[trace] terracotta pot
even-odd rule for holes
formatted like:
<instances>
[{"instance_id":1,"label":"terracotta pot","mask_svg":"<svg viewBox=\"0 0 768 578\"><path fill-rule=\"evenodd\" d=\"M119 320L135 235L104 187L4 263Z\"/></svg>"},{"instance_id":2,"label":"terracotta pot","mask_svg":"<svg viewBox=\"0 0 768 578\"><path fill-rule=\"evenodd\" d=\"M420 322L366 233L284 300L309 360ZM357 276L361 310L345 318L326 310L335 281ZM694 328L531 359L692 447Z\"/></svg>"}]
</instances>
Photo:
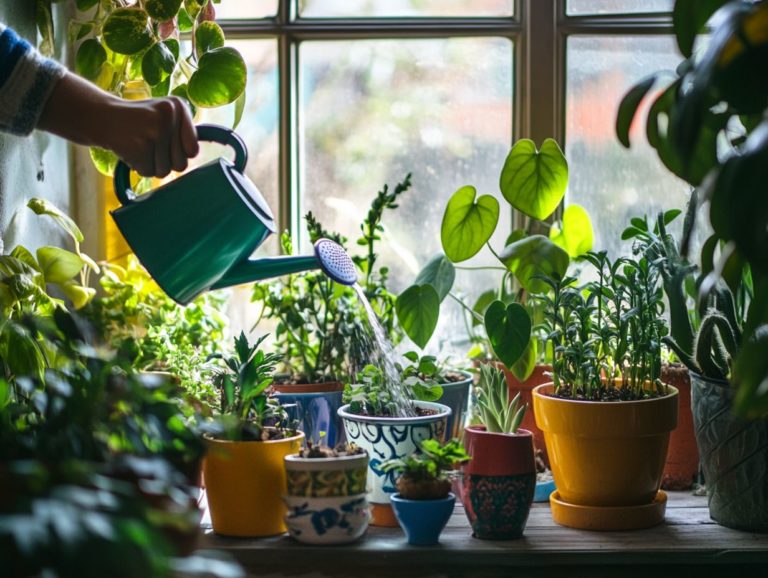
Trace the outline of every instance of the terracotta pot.
<instances>
[{"instance_id":1,"label":"terracotta pot","mask_svg":"<svg viewBox=\"0 0 768 578\"><path fill-rule=\"evenodd\" d=\"M346 440L338 410L342 405L342 398L344 385L339 381L309 384L273 384L273 388L281 404L293 406L287 408L290 418L297 421L296 429L304 432L308 440L333 447Z\"/></svg>"},{"instance_id":2,"label":"terracotta pot","mask_svg":"<svg viewBox=\"0 0 768 578\"><path fill-rule=\"evenodd\" d=\"M551 460L553 475L561 501L577 506L610 507L647 505L654 502L660 486L670 434L677 424L678 404L678 393L676 388L670 386L671 394L664 397L637 401L605 402L583 401L553 397L554 384L549 383L534 388L533 397L535 418L544 435Z\"/></svg>"},{"instance_id":3,"label":"terracotta pot","mask_svg":"<svg viewBox=\"0 0 768 578\"><path fill-rule=\"evenodd\" d=\"M286 494L285 456L299 452L305 435L301 432L295 436L281 440L263 441L229 441L206 438L209 448L203 467L209 510L214 531L227 536L254 537L276 535L287 531L283 520L286 510L282 497Z\"/></svg>"},{"instance_id":4,"label":"terracotta pot","mask_svg":"<svg viewBox=\"0 0 768 578\"><path fill-rule=\"evenodd\" d=\"M482 539L514 539L522 536L534 496L536 476L532 433L526 430L519 430L515 435L487 432L484 426L468 426L465 430L464 443L466 450L473 458L462 466L462 476L460 486L461 499L475 537Z\"/></svg>"},{"instance_id":5,"label":"terracotta pot","mask_svg":"<svg viewBox=\"0 0 768 578\"><path fill-rule=\"evenodd\" d=\"M677 388L679 393L678 425L671 433L668 452L661 485L662 489L679 491L690 489L697 478L699 467L699 458L691 407L691 383L687 367L681 364L663 365L661 376L662 381Z\"/></svg>"}]
</instances>

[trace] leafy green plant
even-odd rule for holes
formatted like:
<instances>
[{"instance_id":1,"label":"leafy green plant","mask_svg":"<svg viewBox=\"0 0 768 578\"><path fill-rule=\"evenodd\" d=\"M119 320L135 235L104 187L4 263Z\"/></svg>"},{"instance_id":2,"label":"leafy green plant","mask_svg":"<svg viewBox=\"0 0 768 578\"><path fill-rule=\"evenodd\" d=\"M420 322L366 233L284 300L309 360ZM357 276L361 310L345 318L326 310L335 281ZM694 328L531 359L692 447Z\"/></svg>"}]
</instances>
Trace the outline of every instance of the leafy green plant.
<instances>
[{"instance_id":1,"label":"leafy green plant","mask_svg":"<svg viewBox=\"0 0 768 578\"><path fill-rule=\"evenodd\" d=\"M430 383L425 380L413 376L403 381L401 387L393 388L386 382L384 372L378 367L371 365L367 365L357 375L356 383L346 383L343 395L343 403L350 404L349 412L360 415L387 417L398 417L410 415L414 415L413 400L426 401L436 401L442 397L443 389L434 382Z\"/></svg>"},{"instance_id":2,"label":"leafy green plant","mask_svg":"<svg viewBox=\"0 0 768 578\"><path fill-rule=\"evenodd\" d=\"M123 0L78 0L74 3L77 10L75 18L70 21L67 33L68 39L75 47L75 72L100 87L125 98L177 96L188 102L194 112L196 107L217 107L236 102L234 126L238 124L244 109L247 67L240 53L232 47L225 46L225 35L215 20L214 0L148 0L130 3ZM45 55L52 55L54 43L54 27L51 7L53 0L38 0L36 6L38 29L42 38L40 49ZM111 175L117 159L111 152L92 148L91 155L95 165L101 172ZM179 35L189 35L191 41L189 54L183 54Z\"/></svg>"},{"instance_id":3,"label":"leafy green plant","mask_svg":"<svg viewBox=\"0 0 768 578\"><path fill-rule=\"evenodd\" d=\"M213 380L215 386L220 393L220 406L218 419L223 428L225 439L244 441L253 440L257 441L287 437L288 430L280 426L287 421L287 413L277 399L270 397L268 389L272 382L274 369L280 359L279 355L272 353L266 354L260 347L267 336L263 336L251 345L242 331L234 345L235 355L229 356L215 354L211 356L211 361L220 360L220 364L216 367Z\"/></svg>"},{"instance_id":4,"label":"leafy green plant","mask_svg":"<svg viewBox=\"0 0 768 578\"><path fill-rule=\"evenodd\" d=\"M768 414L768 390L762 385L768 375L768 360L764 354L768 339L768 258L766 254L768 211L764 191L768 173L768 79L768 38L764 33L768 19L768 1L718 0L710 2L676 1L673 16L675 36L684 60L674 73L657 73L636 84L625 96L619 108L616 123L617 136L624 146L630 147L629 129L640 105L647 99L651 102L645 126L648 141L668 169L698 188L703 201L709 201L709 217L717 239L702 248L702 263L708 262L714 249L719 249L719 258L712 266L702 264L702 281L699 288L699 303L718 302L716 309L723 313L730 309L729 296L711 297L710 291L720 291L722 278L735 302L739 300L736 279L750 295L750 303L735 323L716 314L701 324L702 352L717 344L696 363L721 376L727 375L737 389L734 405L737 413L754 417ZM694 54L694 44L715 11L719 15L709 31L707 44L698 54ZM726 348L733 361L730 365L722 348ZM683 241L683 254L687 251L688 239Z\"/></svg>"},{"instance_id":5,"label":"leafy green plant","mask_svg":"<svg viewBox=\"0 0 768 578\"><path fill-rule=\"evenodd\" d=\"M668 333L663 315L664 307L658 269L644 257L638 260L619 258L612 263L605 252L590 252L583 257L593 268L598 279L578 288L575 277L541 278L552 290L537 297L544 303L544 327L553 355L553 380L556 395L589 400L642 399L649 396L666 394L666 387L660 382L662 338Z\"/></svg>"},{"instance_id":6,"label":"leafy green plant","mask_svg":"<svg viewBox=\"0 0 768 578\"><path fill-rule=\"evenodd\" d=\"M275 332L276 350L283 353L283 367L291 380L308 383L351 379L367 355L366 345L369 341L367 316L354 290L334 282L321 272L313 271L255 284L251 301L263 303L259 320L277 320ZM378 260L376 246L384 229L382 222L385 211L397 209L397 199L410 188L410 173L391 192L386 184L376 195L364 221L360 226L362 235L357 241L357 245L365 248L365 254L351 256L362 276L360 284L381 325L394 343L401 340L394 312L395 296L387 290L388 271L386 267L375 268ZM310 241L314 243L321 238L332 239L347 249L347 239L339 234L327 231L311 212L305 215ZM282 252L293 255L293 244L289 235L285 232L281 238Z\"/></svg>"},{"instance_id":7,"label":"leafy green plant","mask_svg":"<svg viewBox=\"0 0 768 578\"><path fill-rule=\"evenodd\" d=\"M520 392L509 402L509 392L504 372L500 369L490 364L482 364L480 368L480 378L475 388L477 404L474 422L480 423L486 427L486 431L493 433L500 433L515 434L521 423L527 409L527 404L520 404Z\"/></svg>"},{"instance_id":8,"label":"leafy green plant","mask_svg":"<svg viewBox=\"0 0 768 578\"><path fill-rule=\"evenodd\" d=\"M441 499L447 497L451 487L449 475L457 465L471 459L460 442L455 439L442 444L438 441L433 439L426 439L419 443L419 450L404 458L386 460L381 466L382 471L399 473L397 488L403 498L410 499Z\"/></svg>"},{"instance_id":9,"label":"leafy green plant","mask_svg":"<svg viewBox=\"0 0 768 578\"><path fill-rule=\"evenodd\" d=\"M169 372L178 378L183 389L206 410L217 406L217 394L207 374L206 361L209 355L220 352L224 346L224 335L229 322L223 311L227 300L223 292L206 292L185 307L178 305L162 291L132 255L123 267L112 264L103 264L100 282L102 292L83 311L104 341L130 360L137 370Z\"/></svg>"},{"instance_id":10,"label":"leafy green plant","mask_svg":"<svg viewBox=\"0 0 768 578\"><path fill-rule=\"evenodd\" d=\"M500 213L499 202L493 195L478 195L475 187L465 186L456 191L447 204L441 226L441 238L444 254L437 255L422 269L413 284L398 297L396 307L398 318L405 332L418 347L425 348L437 325L441 304L448 295L460 304L469 317L472 335L481 326L486 334L480 339L488 342L495 355L524 380L533 370L536 358L535 342L531 340L532 312L528 306L526 295L548 290L538 278L542 275L564 275L571 258L591 249L593 233L590 221L584 209L574 205L567 208L559 225L553 226L546 222L561 203L568 181L568 165L557 143L551 139L546 139L539 151L529 139L521 139L511 148L501 172L499 181L500 191L509 205L525 215L526 227L510 232L503 250L496 252L489 242L497 227ZM452 292L457 269L478 269L457 264L476 256L485 246L499 260L500 267L478 267L502 272L500 287L483 293L473 307Z\"/></svg>"}]
</instances>

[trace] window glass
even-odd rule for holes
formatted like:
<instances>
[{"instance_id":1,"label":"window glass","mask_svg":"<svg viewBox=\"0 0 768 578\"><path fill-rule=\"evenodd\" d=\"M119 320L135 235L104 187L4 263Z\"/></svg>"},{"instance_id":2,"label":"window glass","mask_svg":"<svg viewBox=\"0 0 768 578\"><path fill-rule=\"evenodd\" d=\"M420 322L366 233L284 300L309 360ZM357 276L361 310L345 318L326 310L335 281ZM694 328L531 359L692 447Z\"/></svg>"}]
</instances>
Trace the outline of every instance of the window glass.
<instances>
[{"instance_id":1,"label":"window glass","mask_svg":"<svg viewBox=\"0 0 768 578\"><path fill-rule=\"evenodd\" d=\"M513 16L513 0L358 0L354 1L346 0L300 0L300 16L305 17L365 17L378 16L401 17L450 17L473 16Z\"/></svg>"},{"instance_id":2,"label":"window glass","mask_svg":"<svg viewBox=\"0 0 768 578\"><path fill-rule=\"evenodd\" d=\"M278 0L221 0L219 4L214 4L217 19L260 18L274 16L277 12Z\"/></svg>"},{"instance_id":3,"label":"window glass","mask_svg":"<svg viewBox=\"0 0 768 578\"><path fill-rule=\"evenodd\" d=\"M617 14L630 13L672 12L674 4L674 0L567 0L567 15L574 15Z\"/></svg>"},{"instance_id":4,"label":"window glass","mask_svg":"<svg viewBox=\"0 0 768 578\"><path fill-rule=\"evenodd\" d=\"M621 98L634 83L653 72L666 68L674 70L680 59L673 37L656 36L603 36L597 37L573 36L568 39L567 71L566 150L570 171L567 202L582 204L591 215L595 230L595 249L608 249L615 256L628 245L620 240L621 231L629 224L630 217L646 215L654 216L662 209L685 208L690 189L686 183L674 176L663 166L656 153L648 144L645 134L646 104L638 112L630 133L631 149L627 151L615 137L615 117Z\"/></svg>"},{"instance_id":5,"label":"window glass","mask_svg":"<svg viewBox=\"0 0 768 578\"><path fill-rule=\"evenodd\" d=\"M236 132L245 140L249 154L246 173L262 193L276 218L278 213L278 91L277 48L275 40L229 40L227 45L235 47L243 56L248 66L245 108ZM229 127L233 126L235 110L234 103L224 107L213 109L198 109L196 123L214 123ZM201 145L201 153L193 163L198 165L220 156L233 157L233 153L218 144ZM278 253L279 242L274 234L265 244L259 252Z\"/></svg>"},{"instance_id":6,"label":"window glass","mask_svg":"<svg viewBox=\"0 0 768 578\"><path fill-rule=\"evenodd\" d=\"M466 38L430 40L307 42L300 46L301 215L311 209L327 229L339 231L349 238L351 248L359 235L359 227L376 192L387 182L391 188L409 172L413 173L411 190L405 193L398 209L387 212L384 221L386 230L378 250L382 262L390 267L391 288L397 292L409 285L429 258L441 250L440 225L446 202L459 187L469 184L476 186L479 194L492 193L498 197L498 176L511 143L513 52L510 40L493 38ZM472 275L458 275L456 287L475 295L495 285L495 271L471 271ZM446 340L463 334L461 315L445 302L440 322L454 329L441 331ZM499 251L510 229L510 215L504 211L494 244ZM494 258L488 253L471 264L494 264Z\"/></svg>"}]
</instances>

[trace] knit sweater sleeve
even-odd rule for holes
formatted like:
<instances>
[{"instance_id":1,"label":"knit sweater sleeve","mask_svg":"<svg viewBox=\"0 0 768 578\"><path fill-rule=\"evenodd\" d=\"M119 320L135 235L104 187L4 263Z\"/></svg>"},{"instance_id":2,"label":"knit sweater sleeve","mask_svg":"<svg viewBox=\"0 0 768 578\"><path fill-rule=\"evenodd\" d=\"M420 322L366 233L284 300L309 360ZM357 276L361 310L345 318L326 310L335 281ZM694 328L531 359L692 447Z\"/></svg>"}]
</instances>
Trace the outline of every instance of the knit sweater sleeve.
<instances>
[{"instance_id":1,"label":"knit sweater sleeve","mask_svg":"<svg viewBox=\"0 0 768 578\"><path fill-rule=\"evenodd\" d=\"M21 135L27 135L35 128L47 100L57 81L65 75L66 69L55 61L44 57L26 41L18 36L12 29L0 23L0 131Z\"/></svg>"}]
</instances>

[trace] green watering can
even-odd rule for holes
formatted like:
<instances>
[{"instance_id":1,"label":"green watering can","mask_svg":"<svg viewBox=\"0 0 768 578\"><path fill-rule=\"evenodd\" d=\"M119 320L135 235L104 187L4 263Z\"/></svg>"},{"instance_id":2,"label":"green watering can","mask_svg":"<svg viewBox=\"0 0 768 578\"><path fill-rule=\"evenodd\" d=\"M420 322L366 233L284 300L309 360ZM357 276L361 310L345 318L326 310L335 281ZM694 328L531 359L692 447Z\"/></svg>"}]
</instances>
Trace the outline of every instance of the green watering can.
<instances>
[{"instance_id":1,"label":"green watering can","mask_svg":"<svg viewBox=\"0 0 768 578\"><path fill-rule=\"evenodd\" d=\"M235 150L235 162L220 158L188 172L149 193L138 196L130 189L130 168L120 161L114 172L114 189L122 206L111 213L120 231L142 264L167 295L183 306L205 291L318 268L340 284L352 285L357 281L356 267L341 246L327 238L315 242L314 255L250 259L251 255L276 228L273 214L258 189L244 174L248 152L241 138L229 129L214 125L198 125L197 130L198 139L229 145Z\"/></svg>"}]
</instances>

